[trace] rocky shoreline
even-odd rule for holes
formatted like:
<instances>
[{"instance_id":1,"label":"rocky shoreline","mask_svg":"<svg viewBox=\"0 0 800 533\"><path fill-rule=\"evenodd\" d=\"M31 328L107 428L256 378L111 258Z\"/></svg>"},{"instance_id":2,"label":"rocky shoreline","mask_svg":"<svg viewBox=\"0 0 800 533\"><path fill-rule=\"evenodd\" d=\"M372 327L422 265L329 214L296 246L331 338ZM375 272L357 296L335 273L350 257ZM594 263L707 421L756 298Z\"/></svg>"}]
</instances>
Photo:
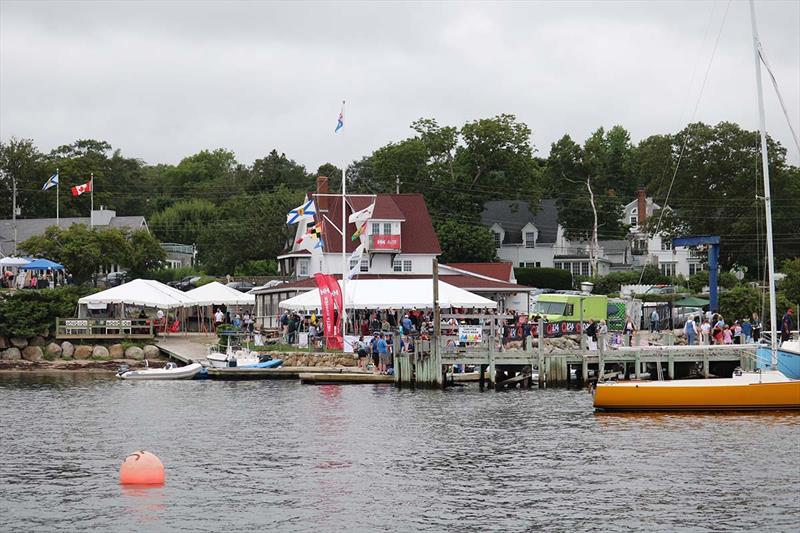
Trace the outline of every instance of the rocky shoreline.
<instances>
[{"instance_id":1,"label":"rocky shoreline","mask_svg":"<svg viewBox=\"0 0 800 533\"><path fill-rule=\"evenodd\" d=\"M84 370L116 372L120 365L125 364L132 368L145 367L144 359L155 360L161 359L161 353L157 346L150 344L146 345L124 344L120 343L108 345L96 344L80 344L76 345L69 341L57 342L42 335L31 337L0 337L0 371L47 370Z\"/></svg>"}]
</instances>

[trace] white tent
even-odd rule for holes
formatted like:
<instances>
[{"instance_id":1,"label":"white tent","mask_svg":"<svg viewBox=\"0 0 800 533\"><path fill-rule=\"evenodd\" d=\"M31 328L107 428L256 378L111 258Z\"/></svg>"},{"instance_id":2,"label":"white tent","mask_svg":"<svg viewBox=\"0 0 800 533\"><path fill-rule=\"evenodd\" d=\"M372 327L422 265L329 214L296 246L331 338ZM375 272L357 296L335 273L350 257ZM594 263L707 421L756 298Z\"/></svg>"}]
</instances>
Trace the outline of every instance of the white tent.
<instances>
[{"instance_id":1,"label":"white tent","mask_svg":"<svg viewBox=\"0 0 800 533\"><path fill-rule=\"evenodd\" d=\"M347 286L345 307L348 309L429 308L433 306L433 284L431 279L372 279L348 281ZM439 280L439 307L444 308L462 307L467 308L497 308L497 303ZM280 308L292 310L313 310L321 307L318 288L278 303Z\"/></svg>"},{"instance_id":2,"label":"white tent","mask_svg":"<svg viewBox=\"0 0 800 533\"><path fill-rule=\"evenodd\" d=\"M190 298L195 305L227 305L255 305L255 295L244 293L215 281L190 290L184 294Z\"/></svg>"},{"instance_id":3,"label":"white tent","mask_svg":"<svg viewBox=\"0 0 800 533\"><path fill-rule=\"evenodd\" d=\"M30 263L32 260L20 257L9 256L7 257L0 258L0 267L18 267L26 265Z\"/></svg>"},{"instance_id":4,"label":"white tent","mask_svg":"<svg viewBox=\"0 0 800 533\"><path fill-rule=\"evenodd\" d=\"M122 304L166 309L186 307L195 305L194 301L185 293L154 280L136 279L130 282L78 299L79 305L84 304L89 308L96 308L106 304Z\"/></svg>"}]
</instances>

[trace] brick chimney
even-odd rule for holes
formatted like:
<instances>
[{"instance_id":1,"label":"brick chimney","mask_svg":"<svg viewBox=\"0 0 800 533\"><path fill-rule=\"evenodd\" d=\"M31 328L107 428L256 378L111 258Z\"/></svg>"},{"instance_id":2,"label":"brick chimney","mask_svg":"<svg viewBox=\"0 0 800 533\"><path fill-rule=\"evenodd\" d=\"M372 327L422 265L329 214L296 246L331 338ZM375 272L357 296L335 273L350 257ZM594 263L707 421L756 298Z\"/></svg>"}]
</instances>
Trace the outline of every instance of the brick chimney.
<instances>
[{"instance_id":1,"label":"brick chimney","mask_svg":"<svg viewBox=\"0 0 800 533\"><path fill-rule=\"evenodd\" d=\"M638 225L641 226L646 222L647 216L646 188L638 188L637 191L637 201Z\"/></svg>"},{"instance_id":2,"label":"brick chimney","mask_svg":"<svg viewBox=\"0 0 800 533\"><path fill-rule=\"evenodd\" d=\"M316 192L319 194L325 194L329 193L329 178L326 176L317 176L317 183ZM329 198L327 197L317 197L316 202L316 206L319 212L328 212Z\"/></svg>"}]
</instances>

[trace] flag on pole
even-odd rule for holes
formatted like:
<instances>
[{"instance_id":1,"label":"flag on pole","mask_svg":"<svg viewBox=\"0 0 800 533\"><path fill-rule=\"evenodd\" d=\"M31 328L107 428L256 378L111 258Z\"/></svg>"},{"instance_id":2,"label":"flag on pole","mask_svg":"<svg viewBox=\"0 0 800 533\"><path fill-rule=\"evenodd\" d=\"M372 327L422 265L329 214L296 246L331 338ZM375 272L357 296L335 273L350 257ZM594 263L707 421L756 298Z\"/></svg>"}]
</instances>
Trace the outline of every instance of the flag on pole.
<instances>
[{"instance_id":1,"label":"flag on pole","mask_svg":"<svg viewBox=\"0 0 800 533\"><path fill-rule=\"evenodd\" d=\"M344 124L344 109L345 101L342 102L342 107L340 113L338 117L337 125L335 129L335 133L338 133L339 130L343 128Z\"/></svg>"},{"instance_id":2,"label":"flag on pole","mask_svg":"<svg viewBox=\"0 0 800 533\"><path fill-rule=\"evenodd\" d=\"M56 187L59 183L59 174L57 170L56 173L51 176L42 187L42 190L47 190L53 187Z\"/></svg>"},{"instance_id":3,"label":"flag on pole","mask_svg":"<svg viewBox=\"0 0 800 533\"><path fill-rule=\"evenodd\" d=\"M313 199L300 206L289 211L287 215L287 224L292 224L309 218L313 218L316 214L316 207Z\"/></svg>"},{"instance_id":4,"label":"flag on pole","mask_svg":"<svg viewBox=\"0 0 800 533\"><path fill-rule=\"evenodd\" d=\"M92 191L92 179L89 182L71 187L71 191L73 196L79 196L84 193Z\"/></svg>"},{"instance_id":5,"label":"flag on pole","mask_svg":"<svg viewBox=\"0 0 800 533\"><path fill-rule=\"evenodd\" d=\"M348 222L353 223L364 222L372 218L373 213L375 205L374 201L369 206L363 209L353 213L348 217Z\"/></svg>"},{"instance_id":6,"label":"flag on pole","mask_svg":"<svg viewBox=\"0 0 800 533\"><path fill-rule=\"evenodd\" d=\"M366 230L368 222L364 221L352 235L351 237L351 241L354 241L366 232Z\"/></svg>"},{"instance_id":7,"label":"flag on pole","mask_svg":"<svg viewBox=\"0 0 800 533\"><path fill-rule=\"evenodd\" d=\"M308 250L314 253L320 253L324 251L322 235L322 229L321 224L316 224L309 228L304 235L299 238L296 242L298 250Z\"/></svg>"},{"instance_id":8,"label":"flag on pole","mask_svg":"<svg viewBox=\"0 0 800 533\"><path fill-rule=\"evenodd\" d=\"M349 259L349 263L355 262L354 266L352 266L347 276L348 280L352 279L360 270L361 259L362 259L365 246L362 242L355 250L354 250Z\"/></svg>"}]
</instances>

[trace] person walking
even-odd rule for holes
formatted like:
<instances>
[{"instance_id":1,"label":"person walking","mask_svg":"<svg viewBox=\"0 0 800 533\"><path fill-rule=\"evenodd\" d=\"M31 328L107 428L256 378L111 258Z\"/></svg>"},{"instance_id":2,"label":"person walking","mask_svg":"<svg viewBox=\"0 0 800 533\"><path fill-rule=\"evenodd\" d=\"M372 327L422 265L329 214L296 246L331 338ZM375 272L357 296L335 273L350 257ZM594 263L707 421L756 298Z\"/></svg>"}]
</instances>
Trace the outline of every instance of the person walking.
<instances>
[{"instance_id":1,"label":"person walking","mask_svg":"<svg viewBox=\"0 0 800 533\"><path fill-rule=\"evenodd\" d=\"M697 336L697 326L694 320L694 317L690 315L687 320L684 326L684 333L686 337L687 341L687 345L691 346L695 345L695 340Z\"/></svg>"},{"instance_id":2,"label":"person walking","mask_svg":"<svg viewBox=\"0 0 800 533\"><path fill-rule=\"evenodd\" d=\"M627 340L627 346L632 346L632 340L635 329L632 318L628 315L626 316L626 320L624 328L624 332Z\"/></svg>"},{"instance_id":3,"label":"person walking","mask_svg":"<svg viewBox=\"0 0 800 533\"><path fill-rule=\"evenodd\" d=\"M660 318L656 308L654 309L650 316L650 333L656 332L660 332Z\"/></svg>"},{"instance_id":4,"label":"person walking","mask_svg":"<svg viewBox=\"0 0 800 533\"><path fill-rule=\"evenodd\" d=\"M701 341L703 345L707 345L711 344L711 325L708 319L704 319L700 327L701 335Z\"/></svg>"},{"instance_id":5,"label":"person walking","mask_svg":"<svg viewBox=\"0 0 800 533\"><path fill-rule=\"evenodd\" d=\"M217 308L217 309L214 315L215 326L215 330L217 330L219 326L223 323L224 319L224 315L221 309L222 308Z\"/></svg>"}]
</instances>

